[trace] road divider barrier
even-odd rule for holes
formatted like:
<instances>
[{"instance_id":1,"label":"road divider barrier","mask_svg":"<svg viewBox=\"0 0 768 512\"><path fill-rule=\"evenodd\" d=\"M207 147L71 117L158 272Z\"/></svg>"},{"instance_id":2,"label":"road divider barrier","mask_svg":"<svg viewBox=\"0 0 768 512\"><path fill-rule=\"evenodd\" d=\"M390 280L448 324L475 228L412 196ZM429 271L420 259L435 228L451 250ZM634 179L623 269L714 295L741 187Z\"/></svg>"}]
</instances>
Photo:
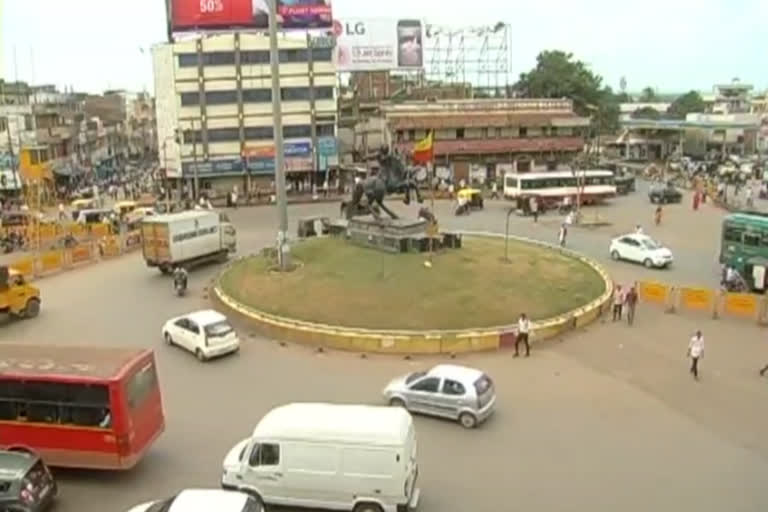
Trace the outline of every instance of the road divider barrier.
<instances>
[{"instance_id":1,"label":"road divider barrier","mask_svg":"<svg viewBox=\"0 0 768 512\"><path fill-rule=\"evenodd\" d=\"M640 300L645 303L663 306L666 311L672 313L679 311L686 312L702 312L711 314L712 318L718 318L722 316L752 320L760 324L768 324L768 297L750 293L733 293L718 289L699 287L677 287L667 284L650 281L638 281L636 287Z\"/></svg>"},{"instance_id":2,"label":"road divider barrier","mask_svg":"<svg viewBox=\"0 0 768 512\"><path fill-rule=\"evenodd\" d=\"M357 352L409 355L432 354L455 354L496 350L513 346L517 337L516 325L458 330L427 330L423 331L387 330L374 330L317 324L269 314L239 302L227 294L221 287L221 278L228 268L240 260L234 260L220 273L213 288L215 298L225 306L253 322L260 332L269 338L291 341L318 347ZM604 293L588 304L559 316L544 320L532 322L529 337L532 344L559 336L593 322L608 309L613 292L613 284L607 273L600 265L578 253L542 242L525 238L510 236L510 239L541 246L566 254L587 264L600 274L605 284ZM505 237L499 234L482 232L463 232L462 235L484 237Z\"/></svg>"}]
</instances>

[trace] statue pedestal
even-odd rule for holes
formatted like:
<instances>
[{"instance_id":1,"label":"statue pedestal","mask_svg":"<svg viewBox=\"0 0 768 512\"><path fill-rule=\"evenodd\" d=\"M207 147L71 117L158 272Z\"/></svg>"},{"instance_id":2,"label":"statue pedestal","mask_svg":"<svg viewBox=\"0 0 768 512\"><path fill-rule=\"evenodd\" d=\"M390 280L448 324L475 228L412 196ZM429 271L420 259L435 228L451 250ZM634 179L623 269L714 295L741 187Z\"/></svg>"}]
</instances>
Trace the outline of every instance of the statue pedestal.
<instances>
[{"instance_id":1,"label":"statue pedestal","mask_svg":"<svg viewBox=\"0 0 768 512\"><path fill-rule=\"evenodd\" d=\"M428 221L420 219L415 220L409 219L382 219L378 220L371 216L351 218L348 223L347 234L350 241L358 245L393 253L401 253L420 249L413 241L427 236Z\"/></svg>"}]
</instances>

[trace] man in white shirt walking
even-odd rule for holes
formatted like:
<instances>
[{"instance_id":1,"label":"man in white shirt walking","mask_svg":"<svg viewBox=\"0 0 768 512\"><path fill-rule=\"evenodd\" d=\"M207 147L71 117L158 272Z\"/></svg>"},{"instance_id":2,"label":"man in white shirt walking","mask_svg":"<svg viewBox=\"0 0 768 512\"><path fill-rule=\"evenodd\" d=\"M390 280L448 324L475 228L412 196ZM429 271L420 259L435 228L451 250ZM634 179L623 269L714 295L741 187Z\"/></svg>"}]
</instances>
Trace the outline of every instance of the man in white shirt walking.
<instances>
[{"instance_id":1,"label":"man in white shirt walking","mask_svg":"<svg viewBox=\"0 0 768 512\"><path fill-rule=\"evenodd\" d=\"M692 361L690 369L690 373L693 375L694 379L698 380L698 365L699 359L703 356L704 348L704 339L701 331L699 329L691 339L688 346L688 354Z\"/></svg>"},{"instance_id":2,"label":"man in white shirt walking","mask_svg":"<svg viewBox=\"0 0 768 512\"><path fill-rule=\"evenodd\" d=\"M525 313L522 313L518 321L517 335L515 339L515 352L514 357L519 357L519 343L524 343L526 351L526 357L530 356L529 336L530 326L530 321Z\"/></svg>"}]
</instances>

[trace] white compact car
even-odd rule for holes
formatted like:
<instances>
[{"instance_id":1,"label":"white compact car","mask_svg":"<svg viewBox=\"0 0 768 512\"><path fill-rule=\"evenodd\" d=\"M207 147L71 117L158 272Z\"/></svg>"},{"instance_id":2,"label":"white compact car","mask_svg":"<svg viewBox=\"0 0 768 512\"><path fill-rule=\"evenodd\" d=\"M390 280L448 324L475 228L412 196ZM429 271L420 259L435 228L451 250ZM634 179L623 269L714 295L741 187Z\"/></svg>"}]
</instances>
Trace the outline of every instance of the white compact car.
<instances>
[{"instance_id":1,"label":"white compact car","mask_svg":"<svg viewBox=\"0 0 768 512\"><path fill-rule=\"evenodd\" d=\"M193 353L199 360L203 361L229 353L237 352L240 346L240 342L236 332L230 324L225 316L213 310L202 310L168 320L163 327L162 336L168 345L181 347Z\"/></svg>"},{"instance_id":2,"label":"white compact car","mask_svg":"<svg viewBox=\"0 0 768 512\"><path fill-rule=\"evenodd\" d=\"M240 492L221 490L191 489L182 491L173 497L146 503L131 508L128 512L198 512L205 511L228 512L263 512L263 508L256 499Z\"/></svg>"},{"instance_id":3,"label":"white compact car","mask_svg":"<svg viewBox=\"0 0 768 512\"><path fill-rule=\"evenodd\" d=\"M648 268L665 268L672 264L673 260L673 256L671 251L649 236L642 234L628 234L616 238L611 241L609 252L613 260L626 260L641 263Z\"/></svg>"}]
</instances>

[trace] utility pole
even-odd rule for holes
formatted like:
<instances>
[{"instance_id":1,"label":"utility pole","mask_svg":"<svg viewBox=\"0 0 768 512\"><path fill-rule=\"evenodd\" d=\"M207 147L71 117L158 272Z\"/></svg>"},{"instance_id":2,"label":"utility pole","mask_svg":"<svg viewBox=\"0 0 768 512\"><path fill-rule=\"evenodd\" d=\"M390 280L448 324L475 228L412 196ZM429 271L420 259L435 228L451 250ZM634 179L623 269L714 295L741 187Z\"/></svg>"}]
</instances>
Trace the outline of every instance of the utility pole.
<instances>
[{"instance_id":1,"label":"utility pole","mask_svg":"<svg viewBox=\"0 0 768 512\"><path fill-rule=\"evenodd\" d=\"M270 59L271 68L273 117L275 150L275 172L276 198L279 220L279 225L277 237L277 252L280 269L284 271L290 269L290 247L287 239L288 221L284 160L283 131L281 103L280 71L277 32L277 0L269 0L269 17Z\"/></svg>"},{"instance_id":2,"label":"utility pole","mask_svg":"<svg viewBox=\"0 0 768 512\"><path fill-rule=\"evenodd\" d=\"M314 74L313 46L311 33L307 32L306 36L308 55L309 91L311 125L312 163L312 177L311 181L313 195L315 192L315 185L316 174L319 170L319 156L317 130L316 115L315 81ZM326 173L328 172L326 165ZM328 180L326 175L326 182Z\"/></svg>"},{"instance_id":3,"label":"utility pole","mask_svg":"<svg viewBox=\"0 0 768 512\"><path fill-rule=\"evenodd\" d=\"M195 129L194 119L192 122L193 154L193 163L194 167L193 172L194 181L193 183L192 198L194 203L196 204L198 199L199 175L198 171L197 152L197 133Z\"/></svg>"},{"instance_id":4,"label":"utility pole","mask_svg":"<svg viewBox=\"0 0 768 512\"><path fill-rule=\"evenodd\" d=\"M15 189L21 193L21 188L19 182L19 166L20 162L14 157L14 153L11 134L10 127L10 118L8 118L6 125L7 136L9 148L9 152L11 161L11 168L13 176ZM21 148L20 146L19 151L20 153Z\"/></svg>"}]
</instances>

